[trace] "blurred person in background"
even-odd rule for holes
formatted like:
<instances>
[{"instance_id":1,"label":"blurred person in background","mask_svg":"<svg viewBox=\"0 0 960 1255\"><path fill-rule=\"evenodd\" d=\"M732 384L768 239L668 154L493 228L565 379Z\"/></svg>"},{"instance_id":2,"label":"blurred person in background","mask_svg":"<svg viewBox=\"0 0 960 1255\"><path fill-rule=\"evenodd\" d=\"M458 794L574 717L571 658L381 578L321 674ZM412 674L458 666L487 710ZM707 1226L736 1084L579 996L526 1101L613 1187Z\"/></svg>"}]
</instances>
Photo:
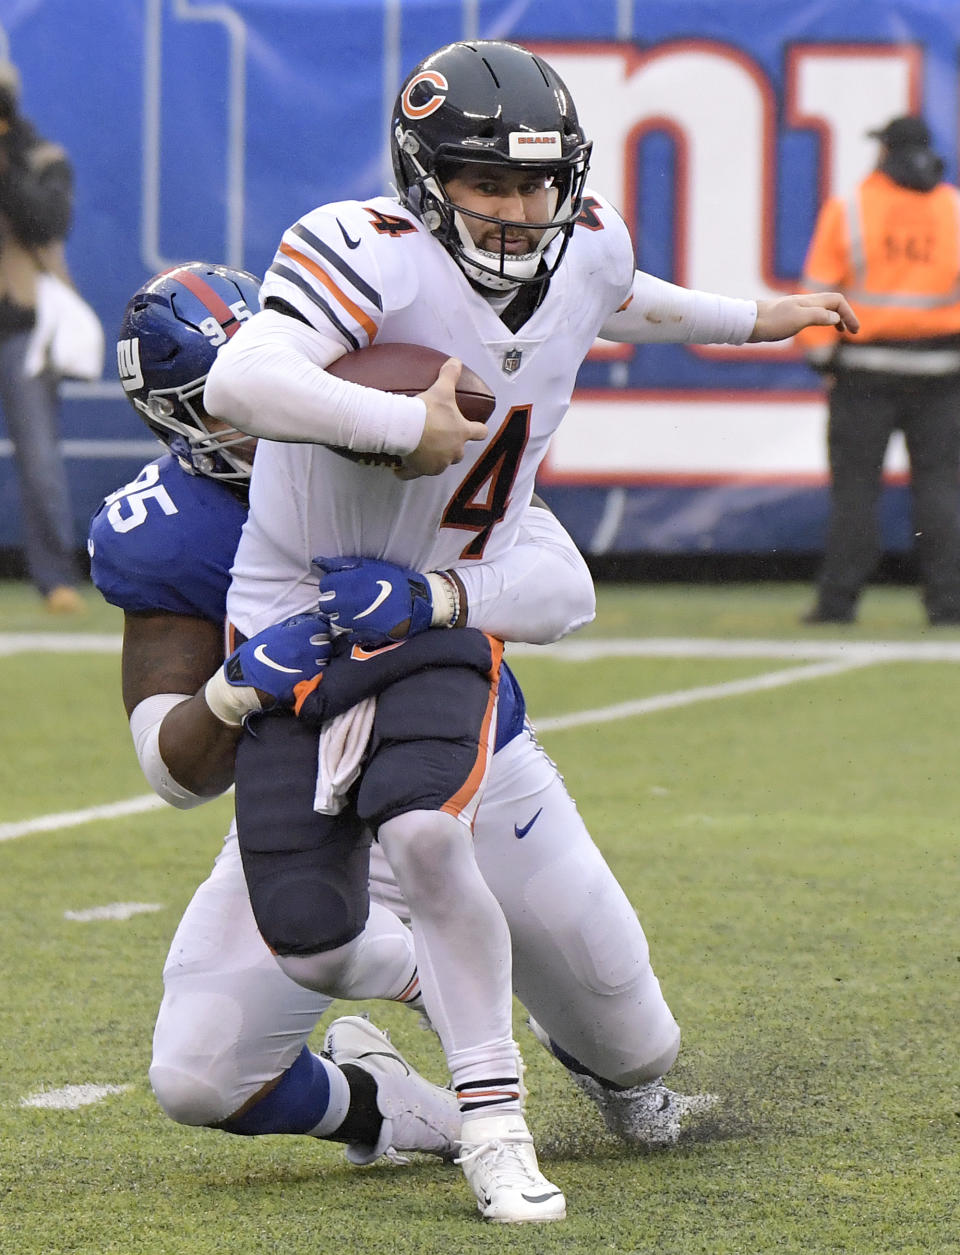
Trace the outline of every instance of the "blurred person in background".
<instances>
[{"instance_id":1,"label":"blurred person in background","mask_svg":"<svg viewBox=\"0 0 960 1255\"><path fill-rule=\"evenodd\" d=\"M931 134L923 118L908 116L893 119L881 130L868 133L882 144L877 165L848 198L830 198L821 209L805 264L805 287L814 291L825 285L843 291L861 321L855 344L846 333L810 326L797 336L812 366L824 375L829 405L827 437L831 487L831 513L816 603L802 619L807 624L855 622L859 597L880 556L878 511L886 449L895 429L904 433L910 464L914 530L927 617L931 625L960 625L960 523L958 519L958 469L960 465L960 192L942 179L944 163L931 146Z\"/></svg>"},{"instance_id":2,"label":"blurred person in background","mask_svg":"<svg viewBox=\"0 0 960 1255\"><path fill-rule=\"evenodd\" d=\"M42 138L29 120L19 112L20 79L15 65L3 60L0 64L0 407L15 453L28 575L52 613L67 614L83 610L83 602L77 590L78 575L68 485L59 442L59 374L44 361L33 375L26 362L37 323L38 278L50 272L69 284L63 246L71 223L73 176L70 162L63 148Z\"/></svg>"}]
</instances>

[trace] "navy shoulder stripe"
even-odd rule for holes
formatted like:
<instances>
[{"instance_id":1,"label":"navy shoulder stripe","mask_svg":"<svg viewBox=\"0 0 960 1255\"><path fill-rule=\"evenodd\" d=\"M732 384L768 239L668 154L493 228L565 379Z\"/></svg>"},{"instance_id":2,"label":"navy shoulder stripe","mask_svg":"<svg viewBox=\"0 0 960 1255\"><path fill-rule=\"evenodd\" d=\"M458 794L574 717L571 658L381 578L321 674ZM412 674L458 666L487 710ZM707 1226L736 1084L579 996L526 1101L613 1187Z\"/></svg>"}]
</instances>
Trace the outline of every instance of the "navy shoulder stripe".
<instances>
[{"instance_id":1,"label":"navy shoulder stripe","mask_svg":"<svg viewBox=\"0 0 960 1255\"><path fill-rule=\"evenodd\" d=\"M291 283L304 293L313 304L317 306L338 331L347 339L354 349L361 348L360 343L354 334L341 322L328 302L321 296L319 292L300 275L285 264L276 261L269 267L269 273L275 274Z\"/></svg>"},{"instance_id":2,"label":"navy shoulder stripe","mask_svg":"<svg viewBox=\"0 0 960 1255\"><path fill-rule=\"evenodd\" d=\"M358 292L364 296L382 312L383 307L381 295L372 287L332 249L299 222L291 229L291 233L296 235L344 276Z\"/></svg>"}]
</instances>

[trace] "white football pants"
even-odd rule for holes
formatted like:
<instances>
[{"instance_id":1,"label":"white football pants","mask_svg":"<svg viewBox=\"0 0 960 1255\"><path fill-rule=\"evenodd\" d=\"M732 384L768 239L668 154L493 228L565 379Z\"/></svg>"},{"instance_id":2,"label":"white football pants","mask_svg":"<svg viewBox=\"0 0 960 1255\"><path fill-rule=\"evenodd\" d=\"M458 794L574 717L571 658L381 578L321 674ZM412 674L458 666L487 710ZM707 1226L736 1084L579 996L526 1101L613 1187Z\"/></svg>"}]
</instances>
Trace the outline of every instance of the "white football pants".
<instances>
[{"instance_id":1,"label":"white football pants","mask_svg":"<svg viewBox=\"0 0 960 1255\"><path fill-rule=\"evenodd\" d=\"M598 1076L626 1087L665 1073L676 1057L681 1036L651 967L647 942L637 916L585 827L557 771L530 732L522 733L495 755L474 827L477 863L504 912L512 936L514 993L560 1047ZM291 1066L332 1000L296 984L283 973L258 932L249 905L235 832L230 832L207 880L198 888L177 929L163 970L164 994L155 1028L150 1079L161 1106L172 1118L188 1125L213 1124L225 1119ZM371 898L405 918L407 914L385 859L374 844L371 862Z\"/></svg>"}]
</instances>

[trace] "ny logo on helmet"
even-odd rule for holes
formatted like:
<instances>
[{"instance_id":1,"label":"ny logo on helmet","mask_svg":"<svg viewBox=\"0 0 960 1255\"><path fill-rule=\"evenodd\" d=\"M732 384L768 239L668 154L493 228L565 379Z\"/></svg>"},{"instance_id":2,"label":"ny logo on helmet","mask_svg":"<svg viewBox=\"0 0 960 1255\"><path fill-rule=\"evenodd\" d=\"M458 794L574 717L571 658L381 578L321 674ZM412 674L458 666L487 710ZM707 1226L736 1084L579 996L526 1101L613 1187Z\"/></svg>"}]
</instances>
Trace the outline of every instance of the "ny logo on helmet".
<instances>
[{"instance_id":1,"label":"ny logo on helmet","mask_svg":"<svg viewBox=\"0 0 960 1255\"><path fill-rule=\"evenodd\" d=\"M140 360L139 339L133 338L117 341L117 352L118 372L123 386L126 391L133 391L142 387L144 383Z\"/></svg>"}]
</instances>

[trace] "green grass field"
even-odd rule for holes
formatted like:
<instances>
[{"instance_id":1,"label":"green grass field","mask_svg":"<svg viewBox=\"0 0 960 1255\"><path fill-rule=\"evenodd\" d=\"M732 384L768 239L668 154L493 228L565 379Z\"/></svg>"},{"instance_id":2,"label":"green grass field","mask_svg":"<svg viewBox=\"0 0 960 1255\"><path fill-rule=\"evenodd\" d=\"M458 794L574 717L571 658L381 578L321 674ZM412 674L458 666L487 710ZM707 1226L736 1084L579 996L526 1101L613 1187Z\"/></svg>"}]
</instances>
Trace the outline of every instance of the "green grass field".
<instances>
[{"instance_id":1,"label":"green grass field","mask_svg":"<svg viewBox=\"0 0 960 1255\"><path fill-rule=\"evenodd\" d=\"M164 809L14 835L23 822L145 795L119 699L119 654L82 652L73 634L118 635L120 616L91 596L83 619L52 620L25 586L0 585L0 670L7 699L0 740L0 901L3 923L3 996L0 1002L0 1252L142 1255L367 1255L469 1251L667 1253L671 1255L960 1251L957 1211L960 1117L957 1053L958 977L957 631L926 629L913 589L870 589L858 627L800 629L810 589L796 585L603 588L598 622L579 636L597 656L574 661L560 653L511 655L547 747L646 925L658 974L686 1037L672 1080L676 1087L720 1092L724 1103L670 1151L645 1155L619 1147L516 1015L531 1094L528 1114L547 1174L567 1192L568 1221L554 1226L484 1227L458 1171L430 1161L350 1169L336 1146L298 1138L245 1139L172 1125L156 1109L145 1074L166 946L193 888L206 873L229 819L229 798L188 813ZM378 1003L372 1012L417 1064L440 1079L439 1049L404 1010ZM24 1099L68 1086L116 1086L100 1101L73 1109L23 1105ZM72 920L69 915L116 902L155 907L122 920ZM57 636L64 652L12 649L6 632ZM687 641L653 656L652 639Z\"/></svg>"}]
</instances>

